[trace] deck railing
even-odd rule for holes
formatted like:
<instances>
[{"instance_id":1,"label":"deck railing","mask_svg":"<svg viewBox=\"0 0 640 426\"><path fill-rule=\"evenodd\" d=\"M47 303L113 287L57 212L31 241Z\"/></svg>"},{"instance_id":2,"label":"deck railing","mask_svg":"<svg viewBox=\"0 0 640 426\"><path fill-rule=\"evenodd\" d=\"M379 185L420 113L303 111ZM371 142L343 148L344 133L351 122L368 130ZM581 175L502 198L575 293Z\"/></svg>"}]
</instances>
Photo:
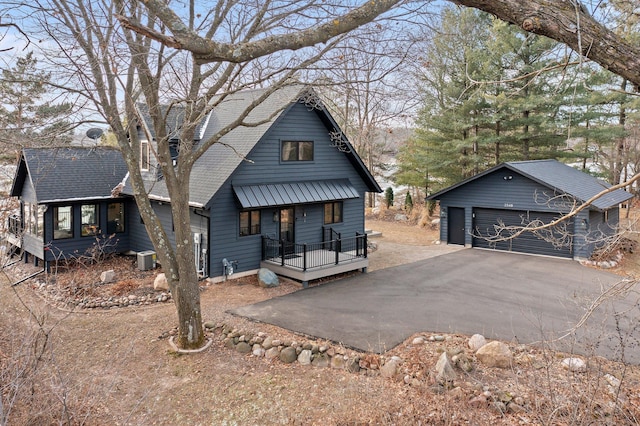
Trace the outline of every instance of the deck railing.
<instances>
[{"instance_id":1,"label":"deck railing","mask_svg":"<svg viewBox=\"0 0 640 426\"><path fill-rule=\"evenodd\" d=\"M355 237L340 238L333 240L314 243L297 244L262 236L262 259L280 264L280 265L305 271L311 269L331 266L349 262L361 258L367 258L367 234L356 233Z\"/></svg>"}]
</instances>

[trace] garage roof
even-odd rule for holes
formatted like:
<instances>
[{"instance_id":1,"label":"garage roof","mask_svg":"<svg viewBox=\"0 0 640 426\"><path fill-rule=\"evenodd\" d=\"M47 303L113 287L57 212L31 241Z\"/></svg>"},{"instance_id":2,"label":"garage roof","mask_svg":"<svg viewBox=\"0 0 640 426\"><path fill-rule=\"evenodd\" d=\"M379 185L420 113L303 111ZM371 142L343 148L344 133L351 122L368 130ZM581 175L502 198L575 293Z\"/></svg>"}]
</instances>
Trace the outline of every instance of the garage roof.
<instances>
[{"instance_id":1,"label":"garage roof","mask_svg":"<svg viewBox=\"0 0 640 426\"><path fill-rule=\"evenodd\" d=\"M610 188L610 184L558 161L550 159L546 160L519 161L503 163L430 196L429 199L438 199L441 195L472 181L503 168L509 169L533 180L558 192L567 194L582 202L589 200L604 190ZM603 210L613 207L633 197L633 195L621 189L617 189L603 195L591 203L597 209Z\"/></svg>"}]
</instances>

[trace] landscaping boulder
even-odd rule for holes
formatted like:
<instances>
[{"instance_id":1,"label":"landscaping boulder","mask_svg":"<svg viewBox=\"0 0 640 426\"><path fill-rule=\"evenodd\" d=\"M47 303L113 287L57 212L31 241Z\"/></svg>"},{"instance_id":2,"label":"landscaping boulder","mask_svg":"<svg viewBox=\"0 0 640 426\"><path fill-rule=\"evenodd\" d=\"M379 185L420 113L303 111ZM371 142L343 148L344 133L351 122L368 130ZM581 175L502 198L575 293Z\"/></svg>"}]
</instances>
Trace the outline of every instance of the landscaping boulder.
<instances>
[{"instance_id":1,"label":"landscaping boulder","mask_svg":"<svg viewBox=\"0 0 640 426\"><path fill-rule=\"evenodd\" d=\"M581 358L573 357L565 358L562 362L562 367L572 372L586 372L587 366L585 362Z\"/></svg>"},{"instance_id":2,"label":"landscaping boulder","mask_svg":"<svg viewBox=\"0 0 640 426\"><path fill-rule=\"evenodd\" d=\"M287 363L287 364L292 363L297 360L297 354L295 348L291 347L286 347L280 352L279 357L282 362Z\"/></svg>"},{"instance_id":3,"label":"landscaping boulder","mask_svg":"<svg viewBox=\"0 0 640 426\"><path fill-rule=\"evenodd\" d=\"M443 352L440 356L437 362L435 367L436 373L436 379L438 382L440 384L447 387L452 387L455 379L456 375L447 353Z\"/></svg>"},{"instance_id":4,"label":"landscaping boulder","mask_svg":"<svg viewBox=\"0 0 640 426\"><path fill-rule=\"evenodd\" d=\"M310 365L312 361L312 354L311 350L307 349L303 349L298 356L297 361L302 365Z\"/></svg>"},{"instance_id":5,"label":"landscaping boulder","mask_svg":"<svg viewBox=\"0 0 640 426\"><path fill-rule=\"evenodd\" d=\"M277 275L273 272L267 268L260 268L258 272L258 281L260 286L268 288L277 287L279 286L279 280Z\"/></svg>"},{"instance_id":6,"label":"landscaping boulder","mask_svg":"<svg viewBox=\"0 0 640 426\"><path fill-rule=\"evenodd\" d=\"M477 359L483 364L488 367L508 368L512 365L513 355L509 348L505 343L498 341L493 341L481 347L476 353Z\"/></svg>"},{"instance_id":7,"label":"landscaping boulder","mask_svg":"<svg viewBox=\"0 0 640 426\"><path fill-rule=\"evenodd\" d=\"M475 334L469 339L468 344L469 348L475 352L476 351L486 344L487 342L484 336L480 334Z\"/></svg>"},{"instance_id":8,"label":"landscaping boulder","mask_svg":"<svg viewBox=\"0 0 640 426\"><path fill-rule=\"evenodd\" d=\"M102 272L100 276L100 279L103 284L107 284L111 283L115 281L116 275L114 270L109 270Z\"/></svg>"},{"instance_id":9,"label":"landscaping boulder","mask_svg":"<svg viewBox=\"0 0 640 426\"><path fill-rule=\"evenodd\" d=\"M159 273L154 280L154 290L161 291L165 291L169 290L169 286L166 277L165 273Z\"/></svg>"}]
</instances>

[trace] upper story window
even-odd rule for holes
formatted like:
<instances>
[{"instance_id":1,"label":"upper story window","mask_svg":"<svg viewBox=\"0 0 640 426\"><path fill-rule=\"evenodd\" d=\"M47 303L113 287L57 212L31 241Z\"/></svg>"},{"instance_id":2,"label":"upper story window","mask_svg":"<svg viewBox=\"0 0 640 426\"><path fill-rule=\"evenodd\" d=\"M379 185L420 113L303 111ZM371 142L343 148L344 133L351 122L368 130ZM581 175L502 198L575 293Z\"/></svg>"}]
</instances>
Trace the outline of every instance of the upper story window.
<instances>
[{"instance_id":1,"label":"upper story window","mask_svg":"<svg viewBox=\"0 0 640 426\"><path fill-rule=\"evenodd\" d=\"M99 234L98 204L85 204L81 206L81 234L84 238L84 236L93 236Z\"/></svg>"},{"instance_id":2,"label":"upper story window","mask_svg":"<svg viewBox=\"0 0 640 426\"><path fill-rule=\"evenodd\" d=\"M281 148L281 161L313 161L314 157L313 146L313 141L282 141Z\"/></svg>"},{"instance_id":3,"label":"upper story window","mask_svg":"<svg viewBox=\"0 0 640 426\"><path fill-rule=\"evenodd\" d=\"M125 231L125 218L124 203L120 202L115 202L108 205L107 216L107 233L109 234L120 233Z\"/></svg>"},{"instance_id":4,"label":"upper story window","mask_svg":"<svg viewBox=\"0 0 640 426\"><path fill-rule=\"evenodd\" d=\"M58 206L54 207L53 212L53 239L64 239L73 237L73 206L68 205L66 206Z\"/></svg>"},{"instance_id":5,"label":"upper story window","mask_svg":"<svg viewBox=\"0 0 640 426\"><path fill-rule=\"evenodd\" d=\"M143 141L140 141L140 169L143 171L148 171L150 167L150 155L149 142L145 140L141 140Z\"/></svg>"}]
</instances>

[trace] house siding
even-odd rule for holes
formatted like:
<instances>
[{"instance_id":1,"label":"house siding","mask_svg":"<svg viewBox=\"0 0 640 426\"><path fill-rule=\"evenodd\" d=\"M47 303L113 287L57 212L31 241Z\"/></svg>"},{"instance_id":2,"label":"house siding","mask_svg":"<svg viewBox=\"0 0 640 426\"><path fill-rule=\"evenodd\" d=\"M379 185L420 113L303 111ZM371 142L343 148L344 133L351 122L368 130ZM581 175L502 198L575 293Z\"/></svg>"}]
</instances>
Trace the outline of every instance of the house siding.
<instances>
[{"instance_id":1,"label":"house siding","mask_svg":"<svg viewBox=\"0 0 640 426\"><path fill-rule=\"evenodd\" d=\"M80 202L51 204L45 213L44 222L45 229L44 234L44 239L47 243L44 260L51 261L91 255L90 250L97 246L102 246L102 250L109 252L124 252L129 250L130 242L128 230L129 222L125 213L125 225L124 232L107 235L107 208L110 203L121 202L125 203L125 212L130 203L127 199L109 200L88 200ZM53 239L53 207L73 205L73 238L59 239ZM81 215L80 210L82 204L99 204L99 228L102 232L97 236L81 236Z\"/></svg>"},{"instance_id":2,"label":"house siding","mask_svg":"<svg viewBox=\"0 0 640 426\"><path fill-rule=\"evenodd\" d=\"M146 229L136 205L132 201L132 206L130 210L129 215L131 225L129 229L131 242L130 249L136 252L151 250L155 250L152 242L147 233ZM190 218L192 233L197 233L201 234L201 248L207 248L209 239L207 212L200 209L190 209ZM165 203L151 202L154 210L158 216L163 227L172 246L175 247L175 237L170 205Z\"/></svg>"},{"instance_id":3,"label":"house siding","mask_svg":"<svg viewBox=\"0 0 640 426\"><path fill-rule=\"evenodd\" d=\"M259 268L261 257L261 235L276 237L278 233L278 223L272 219L279 209L274 207L261 209L261 234L239 237L239 208L233 193L232 185L245 185L347 178L360 194L360 198L343 200L343 222L331 226L344 237L355 236L356 232L364 233L364 196L367 186L344 153L331 146L328 130L315 111L311 111L301 104L294 104L262 139L247 157L250 161L240 165L211 201L211 226L212 240L210 257L211 275L217 277L216 268L222 272L222 259L239 262L236 271L246 271ZM321 241L324 213L324 203L295 205L295 243L312 243ZM286 162L280 161L281 141L314 141L314 161Z\"/></svg>"}]
</instances>

